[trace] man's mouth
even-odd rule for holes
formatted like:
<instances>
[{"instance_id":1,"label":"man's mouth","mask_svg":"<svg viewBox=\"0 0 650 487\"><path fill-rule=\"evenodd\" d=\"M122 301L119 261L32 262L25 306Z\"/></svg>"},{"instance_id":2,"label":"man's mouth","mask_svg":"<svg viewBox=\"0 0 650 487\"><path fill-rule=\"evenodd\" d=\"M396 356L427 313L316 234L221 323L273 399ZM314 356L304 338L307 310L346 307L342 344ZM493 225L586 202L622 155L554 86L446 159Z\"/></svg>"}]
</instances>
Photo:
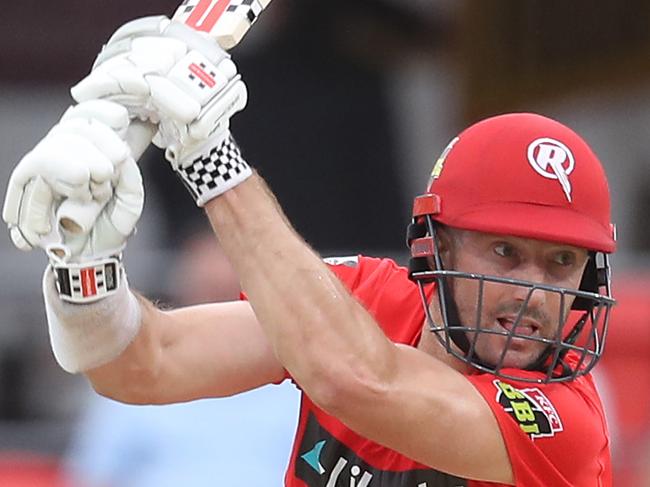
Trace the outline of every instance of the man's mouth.
<instances>
[{"instance_id":1,"label":"man's mouth","mask_svg":"<svg viewBox=\"0 0 650 487\"><path fill-rule=\"evenodd\" d=\"M515 325L516 317L498 317L496 320L500 327L507 331L509 333L514 333L515 335L526 336L532 336L536 335L540 327L538 323L531 319L523 318Z\"/></svg>"}]
</instances>

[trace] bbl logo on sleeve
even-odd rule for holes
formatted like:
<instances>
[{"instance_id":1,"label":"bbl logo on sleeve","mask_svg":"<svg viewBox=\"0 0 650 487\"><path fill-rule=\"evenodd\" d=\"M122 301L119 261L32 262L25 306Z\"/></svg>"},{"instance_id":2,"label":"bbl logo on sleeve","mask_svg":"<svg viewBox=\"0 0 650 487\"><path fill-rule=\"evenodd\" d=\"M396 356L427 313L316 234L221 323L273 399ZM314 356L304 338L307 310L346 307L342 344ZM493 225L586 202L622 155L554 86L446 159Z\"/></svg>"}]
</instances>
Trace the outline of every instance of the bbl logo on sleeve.
<instances>
[{"instance_id":1,"label":"bbl logo on sleeve","mask_svg":"<svg viewBox=\"0 0 650 487\"><path fill-rule=\"evenodd\" d=\"M556 433L563 431L562 421L553 404L539 388L527 388L519 389L499 380L492 381L497 389L496 401L515 419L523 431L533 439L538 438L555 436Z\"/></svg>"},{"instance_id":2,"label":"bbl logo on sleeve","mask_svg":"<svg viewBox=\"0 0 650 487\"><path fill-rule=\"evenodd\" d=\"M528 162L537 173L545 178L558 180L563 190L568 201L572 203L572 189L569 176L573 171L575 166L575 161L572 153L567 146L556 140L549 138L541 138L532 142L529 146L527 152Z\"/></svg>"}]
</instances>

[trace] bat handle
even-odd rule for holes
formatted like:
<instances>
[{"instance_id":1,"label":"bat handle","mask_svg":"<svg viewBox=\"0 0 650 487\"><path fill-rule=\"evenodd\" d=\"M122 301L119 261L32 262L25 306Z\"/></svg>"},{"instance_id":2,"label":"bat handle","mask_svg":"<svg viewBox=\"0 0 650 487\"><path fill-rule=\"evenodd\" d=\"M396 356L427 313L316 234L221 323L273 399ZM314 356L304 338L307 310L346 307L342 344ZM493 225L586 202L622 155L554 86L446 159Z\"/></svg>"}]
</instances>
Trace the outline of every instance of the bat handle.
<instances>
[{"instance_id":1,"label":"bat handle","mask_svg":"<svg viewBox=\"0 0 650 487\"><path fill-rule=\"evenodd\" d=\"M70 233L78 235L89 233L98 217L105 205L95 201L88 203L83 203L75 200L65 199L56 211L56 221L58 226ZM154 124L137 120L133 120L130 125L125 138L127 143L130 147L133 158L138 161L149 145L158 128Z\"/></svg>"}]
</instances>

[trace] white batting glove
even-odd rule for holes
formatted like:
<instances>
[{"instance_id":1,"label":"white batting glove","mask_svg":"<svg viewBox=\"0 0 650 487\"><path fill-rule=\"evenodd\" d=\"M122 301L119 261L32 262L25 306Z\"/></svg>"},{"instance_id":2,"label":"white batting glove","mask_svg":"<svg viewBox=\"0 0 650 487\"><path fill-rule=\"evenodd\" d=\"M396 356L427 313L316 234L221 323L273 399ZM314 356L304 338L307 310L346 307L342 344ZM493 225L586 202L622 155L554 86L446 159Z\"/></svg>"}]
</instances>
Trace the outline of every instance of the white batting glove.
<instances>
[{"instance_id":1,"label":"white batting glove","mask_svg":"<svg viewBox=\"0 0 650 487\"><path fill-rule=\"evenodd\" d=\"M10 178L2 215L9 228L13 243L22 251L37 247L47 250L61 299L72 302L91 302L116 292L123 277L121 254L129 235L133 232L143 208L144 192L140 172L124 139L129 123L128 111L123 107L108 101L94 100L67 109L60 122L18 163ZM87 214L93 214L92 227L75 227L71 222L88 221Z\"/></svg>"},{"instance_id":2,"label":"white batting glove","mask_svg":"<svg viewBox=\"0 0 650 487\"><path fill-rule=\"evenodd\" d=\"M9 227L12 240L19 249L28 250L37 247L45 249L51 261L43 276L43 292L50 339L54 356L64 370L74 373L97 367L117 357L137 335L140 325L140 307L134 295L130 292L121 261L121 253L142 211L144 194L141 175L126 142L129 117L126 108L111 102L98 100L82 103L67 110L59 123L18 164L11 175L3 209L3 218Z\"/></svg>"},{"instance_id":3,"label":"white batting glove","mask_svg":"<svg viewBox=\"0 0 650 487\"><path fill-rule=\"evenodd\" d=\"M71 90L76 101L95 99L109 99L128 107L131 117L158 123L158 131L154 139L156 145L166 150L166 157L200 206L238 184L251 175L252 171L243 158L229 131L229 119L247 104L247 89L230 57L213 39L180 23L171 21L165 17L149 17L129 22L115 32L98 57L92 72Z\"/></svg>"}]
</instances>

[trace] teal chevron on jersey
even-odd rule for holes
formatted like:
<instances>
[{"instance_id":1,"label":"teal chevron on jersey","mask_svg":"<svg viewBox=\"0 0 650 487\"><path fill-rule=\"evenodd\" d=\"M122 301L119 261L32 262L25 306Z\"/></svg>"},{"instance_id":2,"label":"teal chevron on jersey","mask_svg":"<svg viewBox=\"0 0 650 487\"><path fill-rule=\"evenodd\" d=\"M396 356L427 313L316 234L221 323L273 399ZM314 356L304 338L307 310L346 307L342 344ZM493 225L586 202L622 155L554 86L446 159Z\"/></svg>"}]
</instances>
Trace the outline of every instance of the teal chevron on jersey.
<instances>
[{"instance_id":1,"label":"teal chevron on jersey","mask_svg":"<svg viewBox=\"0 0 650 487\"><path fill-rule=\"evenodd\" d=\"M326 472L320 462L320 456L323 448L327 440L323 440L315 444L314 448L301 456L314 470L320 474Z\"/></svg>"}]
</instances>

